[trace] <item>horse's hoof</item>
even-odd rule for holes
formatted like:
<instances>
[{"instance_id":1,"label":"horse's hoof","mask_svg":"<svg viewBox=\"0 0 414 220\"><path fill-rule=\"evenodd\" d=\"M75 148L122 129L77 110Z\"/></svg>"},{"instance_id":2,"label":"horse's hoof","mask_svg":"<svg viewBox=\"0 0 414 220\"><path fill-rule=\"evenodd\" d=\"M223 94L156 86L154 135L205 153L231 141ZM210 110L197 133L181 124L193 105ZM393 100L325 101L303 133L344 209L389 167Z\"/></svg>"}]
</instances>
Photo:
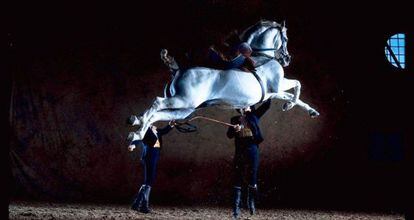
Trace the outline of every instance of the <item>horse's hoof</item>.
<instances>
[{"instance_id":1,"label":"horse's hoof","mask_svg":"<svg viewBox=\"0 0 414 220\"><path fill-rule=\"evenodd\" d=\"M127 120L127 124L134 126L139 125L140 125L140 121L135 115L131 115Z\"/></svg>"},{"instance_id":2,"label":"horse's hoof","mask_svg":"<svg viewBox=\"0 0 414 220\"><path fill-rule=\"evenodd\" d=\"M319 116L320 115L319 112L318 112L315 110L309 110L309 114L311 118L315 118Z\"/></svg>"},{"instance_id":3,"label":"horse's hoof","mask_svg":"<svg viewBox=\"0 0 414 220\"><path fill-rule=\"evenodd\" d=\"M287 111L293 108L295 104L292 102L288 102L284 103L284 104L282 108L282 111Z\"/></svg>"}]
</instances>

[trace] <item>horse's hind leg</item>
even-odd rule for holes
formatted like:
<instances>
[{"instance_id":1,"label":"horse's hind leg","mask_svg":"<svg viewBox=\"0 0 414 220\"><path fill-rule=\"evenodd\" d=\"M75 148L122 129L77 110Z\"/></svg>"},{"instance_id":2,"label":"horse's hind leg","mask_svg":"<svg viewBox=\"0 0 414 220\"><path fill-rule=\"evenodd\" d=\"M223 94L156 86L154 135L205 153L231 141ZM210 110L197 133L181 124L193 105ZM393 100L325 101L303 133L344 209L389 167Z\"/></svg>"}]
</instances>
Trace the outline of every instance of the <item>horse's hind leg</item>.
<instances>
[{"instance_id":1,"label":"horse's hind leg","mask_svg":"<svg viewBox=\"0 0 414 220\"><path fill-rule=\"evenodd\" d=\"M283 80L280 84L280 90L284 92L293 88L294 89L294 93L293 98L283 105L283 111L285 111L289 110L295 106L293 105L296 105L299 99L301 90L301 84L298 80L294 80L285 78L283 78Z\"/></svg>"},{"instance_id":2,"label":"horse's hind leg","mask_svg":"<svg viewBox=\"0 0 414 220\"><path fill-rule=\"evenodd\" d=\"M151 118L145 123L143 125L137 132L132 132L128 135L128 139L129 141L142 140L146 132L150 125L158 121L166 121L184 119L196 110L193 108L187 108L185 109L168 109L159 111L153 114Z\"/></svg>"},{"instance_id":3,"label":"horse's hind leg","mask_svg":"<svg viewBox=\"0 0 414 220\"><path fill-rule=\"evenodd\" d=\"M156 97L151 106L148 110L145 111L143 115L138 117L135 115L130 116L129 120L128 118L128 123L132 125L133 126L140 126L151 117L153 113L157 112L162 106L162 102L167 98L157 97Z\"/></svg>"},{"instance_id":4,"label":"horse's hind leg","mask_svg":"<svg viewBox=\"0 0 414 220\"><path fill-rule=\"evenodd\" d=\"M174 110L191 109L195 109L195 108L191 102L179 96L174 97L166 98L157 97L150 109L147 110L142 116L138 118L135 116L131 116L131 118L135 118L134 122L138 122L133 124L134 125L139 125L140 127L137 133L139 134L137 141L138 140L142 140L139 138L142 138L146 131L150 123L149 122L150 120L153 116L161 111L166 110L172 111ZM152 122L156 122L153 119ZM160 119L158 120L162 120L164 119Z\"/></svg>"},{"instance_id":5,"label":"horse's hind leg","mask_svg":"<svg viewBox=\"0 0 414 220\"><path fill-rule=\"evenodd\" d=\"M168 110L175 109L180 109L195 108L192 103L192 102L185 98L180 96L173 96L175 97L164 98L161 100L160 101L158 107L158 111L168 109Z\"/></svg>"},{"instance_id":6,"label":"horse's hind leg","mask_svg":"<svg viewBox=\"0 0 414 220\"><path fill-rule=\"evenodd\" d=\"M193 113L196 110L193 108L187 108L185 109L163 110L156 113L149 119L148 124L149 125L150 125L158 121L167 121L184 119Z\"/></svg>"},{"instance_id":7,"label":"horse's hind leg","mask_svg":"<svg viewBox=\"0 0 414 220\"><path fill-rule=\"evenodd\" d=\"M156 98L150 108L146 111L144 113L142 116L138 117L134 115L130 116L128 123L134 126L141 126L152 117L153 114L159 111L166 109L174 109L193 108L192 104L184 99L184 98L177 96L175 97L171 97L167 98L163 97L156 97Z\"/></svg>"}]
</instances>

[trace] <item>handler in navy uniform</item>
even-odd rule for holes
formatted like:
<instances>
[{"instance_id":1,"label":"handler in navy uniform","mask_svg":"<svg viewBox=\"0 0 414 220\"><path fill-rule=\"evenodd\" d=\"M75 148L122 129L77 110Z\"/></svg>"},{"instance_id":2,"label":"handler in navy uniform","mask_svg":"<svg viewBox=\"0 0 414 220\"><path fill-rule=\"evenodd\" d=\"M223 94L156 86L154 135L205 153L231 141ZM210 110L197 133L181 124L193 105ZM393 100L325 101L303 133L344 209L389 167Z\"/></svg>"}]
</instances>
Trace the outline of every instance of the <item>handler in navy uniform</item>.
<instances>
[{"instance_id":1,"label":"handler in navy uniform","mask_svg":"<svg viewBox=\"0 0 414 220\"><path fill-rule=\"evenodd\" d=\"M142 152L141 161L143 165L144 181L132 205L132 209L144 213L150 213L149 204L149 199L151 187L155 179L156 175L156 170L160 155L160 151L162 144L162 136L168 133L175 125L174 121L170 121L168 125L161 129L156 127L157 126L151 125L148 129L142 141L139 141L142 146Z\"/></svg>"},{"instance_id":2,"label":"handler in navy uniform","mask_svg":"<svg viewBox=\"0 0 414 220\"><path fill-rule=\"evenodd\" d=\"M238 218L240 213L241 199L241 190L243 178L243 174L245 165L248 165L248 173L249 181L247 203L251 215L255 215L255 198L257 195L257 176L259 161L259 155L258 146L263 140L263 138L259 126L259 118L264 115L266 111L270 108L271 100L267 99L256 111L253 106L240 111L241 115L233 117L231 120L231 124L237 125L233 127L229 127L227 134L228 138L235 138L234 174L234 180L233 215L234 218Z\"/></svg>"}]
</instances>

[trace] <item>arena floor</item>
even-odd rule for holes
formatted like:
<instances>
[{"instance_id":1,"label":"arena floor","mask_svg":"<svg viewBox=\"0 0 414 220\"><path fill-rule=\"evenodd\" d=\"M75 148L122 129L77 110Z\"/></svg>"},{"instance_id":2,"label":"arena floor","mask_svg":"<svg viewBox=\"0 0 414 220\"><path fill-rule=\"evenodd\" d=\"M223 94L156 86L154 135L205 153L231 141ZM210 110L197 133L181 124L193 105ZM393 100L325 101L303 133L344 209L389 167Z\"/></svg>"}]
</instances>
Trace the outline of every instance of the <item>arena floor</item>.
<instances>
[{"instance_id":1,"label":"arena floor","mask_svg":"<svg viewBox=\"0 0 414 220\"><path fill-rule=\"evenodd\" d=\"M231 219L231 212L230 207L177 207L155 206L152 207L153 212L149 214L143 214L130 210L128 206L124 205L64 204L49 203L17 202L12 202L9 206L9 218L12 219L181 219ZM341 220L350 219L366 220L371 219L391 220L404 219L403 215L396 213L371 213L307 210L281 209L259 209L257 214L254 217L250 216L247 210L243 210L241 219L272 219L295 220L324 220L337 219Z\"/></svg>"}]
</instances>

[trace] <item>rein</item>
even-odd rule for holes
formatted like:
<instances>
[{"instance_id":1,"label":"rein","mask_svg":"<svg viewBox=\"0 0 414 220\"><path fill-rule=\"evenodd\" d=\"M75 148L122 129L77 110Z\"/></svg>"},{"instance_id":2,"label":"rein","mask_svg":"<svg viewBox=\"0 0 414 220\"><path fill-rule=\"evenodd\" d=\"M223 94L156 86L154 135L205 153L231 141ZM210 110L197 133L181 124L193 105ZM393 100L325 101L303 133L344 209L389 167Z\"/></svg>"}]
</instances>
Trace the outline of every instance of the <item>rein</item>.
<instances>
[{"instance_id":1,"label":"rein","mask_svg":"<svg viewBox=\"0 0 414 220\"><path fill-rule=\"evenodd\" d=\"M255 56L255 55L259 56L263 56L270 59L275 59L275 57L273 57L264 53L254 51L256 50L254 48L253 51L252 55Z\"/></svg>"},{"instance_id":2,"label":"rein","mask_svg":"<svg viewBox=\"0 0 414 220\"><path fill-rule=\"evenodd\" d=\"M278 49L274 48L252 48L253 51L272 51L272 50L276 51Z\"/></svg>"}]
</instances>

